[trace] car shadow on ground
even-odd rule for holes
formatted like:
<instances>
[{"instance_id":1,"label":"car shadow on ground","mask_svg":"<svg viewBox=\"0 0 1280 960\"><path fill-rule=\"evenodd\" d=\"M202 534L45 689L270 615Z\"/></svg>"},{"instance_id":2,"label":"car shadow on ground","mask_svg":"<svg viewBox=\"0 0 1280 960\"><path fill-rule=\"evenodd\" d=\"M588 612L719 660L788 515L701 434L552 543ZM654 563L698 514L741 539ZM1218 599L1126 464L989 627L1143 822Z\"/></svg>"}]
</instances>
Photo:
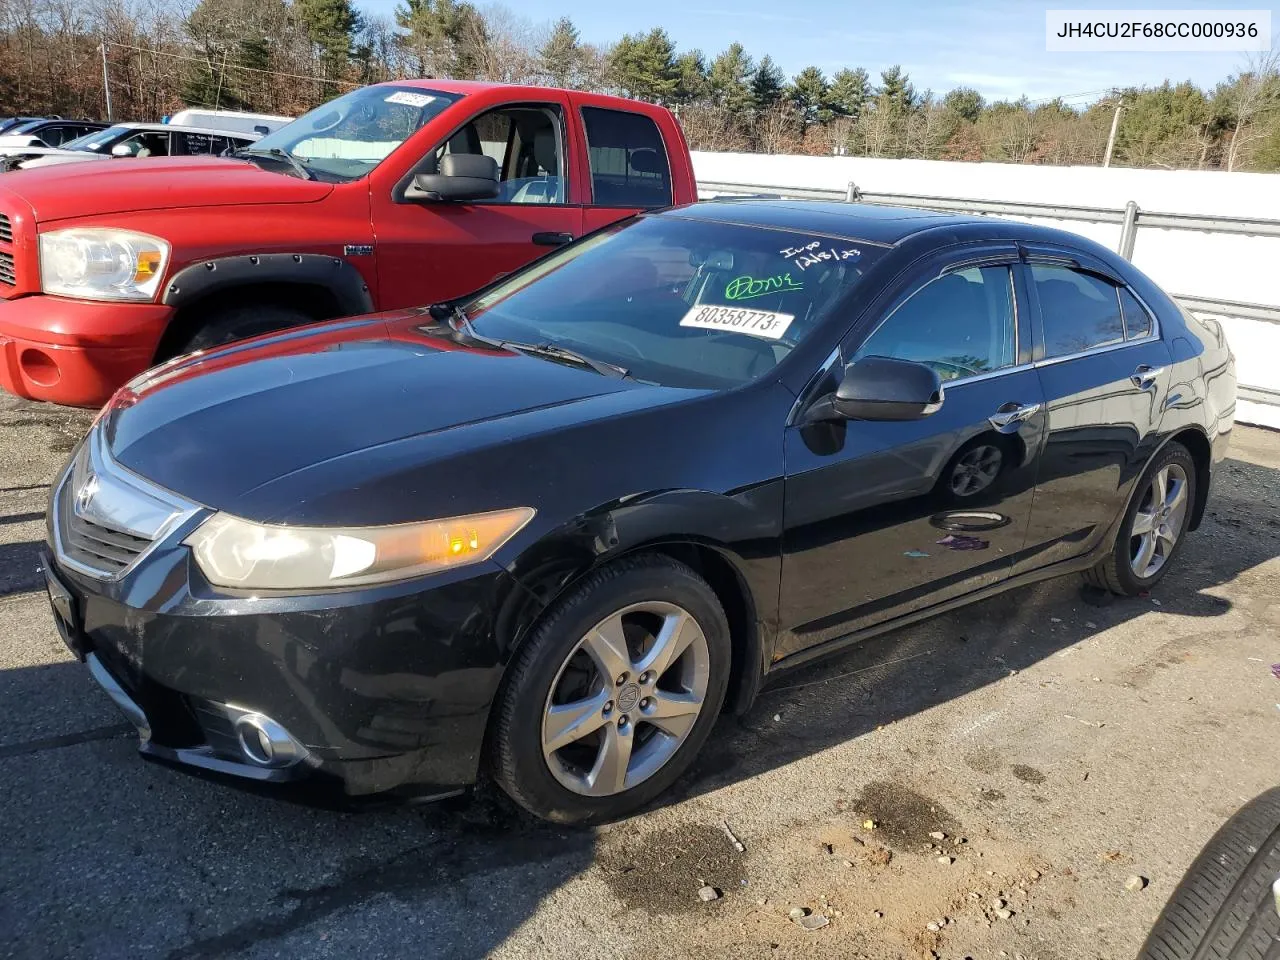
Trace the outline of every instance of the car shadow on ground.
<instances>
[{"instance_id":1,"label":"car shadow on ground","mask_svg":"<svg viewBox=\"0 0 1280 960\"><path fill-rule=\"evenodd\" d=\"M0 704L31 712L29 733L0 746L0 804L11 827L0 844L0 923L19 956L77 954L196 958L234 955L483 957L514 936L542 902L593 865L607 860L615 894L643 865L618 855L617 833L558 828L532 821L488 786L468 798L428 807L341 813L272 800L136 760L132 733L78 664L63 662L0 671ZM1229 483L1217 483L1202 534L1192 535L1167 578L1150 598L1114 599L1083 592L1076 576L1021 589L862 643L839 657L785 675L769 686L746 716L723 718L693 769L660 803L668 805L771 770L978 689L1105 632L1122 644L1125 625L1153 609L1190 617L1218 617L1232 608L1214 589L1280 554L1280 522L1261 511L1251 491L1280 489L1280 472L1231 460ZM36 622L39 600L38 541L0 546L0 588ZM687 902L700 864L693 858L688 877L664 863L662 881ZM718 850L726 849L720 833L708 827ZM56 644L51 624L44 624L45 642ZM1145 665L1148 682L1162 664Z\"/></svg>"}]
</instances>

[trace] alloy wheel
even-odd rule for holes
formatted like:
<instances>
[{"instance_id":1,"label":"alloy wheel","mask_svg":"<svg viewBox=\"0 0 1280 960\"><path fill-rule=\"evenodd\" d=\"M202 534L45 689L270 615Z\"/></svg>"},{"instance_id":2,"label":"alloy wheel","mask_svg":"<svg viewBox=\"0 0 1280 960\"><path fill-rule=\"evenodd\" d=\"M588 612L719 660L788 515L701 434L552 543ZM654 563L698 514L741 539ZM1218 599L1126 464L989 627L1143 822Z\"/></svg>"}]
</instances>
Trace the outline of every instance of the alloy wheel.
<instances>
[{"instance_id":1,"label":"alloy wheel","mask_svg":"<svg viewBox=\"0 0 1280 960\"><path fill-rule=\"evenodd\" d=\"M683 608L669 602L651 601L628 605L600 621L583 636L560 667L544 706L541 740L544 759L556 780L567 789L585 796L602 797L620 793L644 782L674 756L691 732L704 706L710 673L710 654L706 636L695 618Z\"/></svg>"},{"instance_id":2,"label":"alloy wheel","mask_svg":"<svg viewBox=\"0 0 1280 960\"><path fill-rule=\"evenodd\" d=\"M953 469L950 480L950 487L953 494L960 497L971 496L987 488L997 477L1001 469L1003 458L1001 450L993 445L983 445L974 448L961 457Z\"/></svg>"},{"instance_id":3,"label":"alloy wheel","mask_svg":"<svg viewBox=\"0 0 1280 960\"><path fill-rule=\"evenodd\" d=\"M1147 579L1155 575L1169 559L1182 532L1188 503L1187 492L1187 475L1182 467L1176 463L1171 463L1156 471L1143 494L1133 520L1130 533L1130 564L1133 574L1140 579Z\"/></svg>"}]
</instances>

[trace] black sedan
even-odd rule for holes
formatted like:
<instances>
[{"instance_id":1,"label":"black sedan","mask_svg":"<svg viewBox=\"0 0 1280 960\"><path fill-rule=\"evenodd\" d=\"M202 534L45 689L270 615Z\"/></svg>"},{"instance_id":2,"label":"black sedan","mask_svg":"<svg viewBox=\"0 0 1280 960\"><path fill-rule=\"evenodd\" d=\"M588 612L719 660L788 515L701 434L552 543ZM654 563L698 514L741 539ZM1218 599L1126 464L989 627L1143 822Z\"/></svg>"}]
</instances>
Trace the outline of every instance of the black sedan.
<instances>
[{"instance_id":1,"label":"black sedan","mask_svg":"<svg viewBox=\"0 0 1280 960\"><path fill-rule=\"evenodd\" d=\"M1120 595L1154 587L1199 521L1234 418L1235 362L1218 326L1192 318L1125 260L1081 237L1034 226L861 205L726 200L653 213L595 233L460 301L301 328L177 360L144 374L113 397L55 485L49 513L48 582L56 619L68 643L137 726L145 756L280 787L324 784L350 799L385 793L429 797L458 793L487 773L524 807L547 819L584 822L619 817L657 797L690 764L723 709L744 710L770 675L875 634L1034 580L1076 571Z\"/></svg>"}]
</instances>

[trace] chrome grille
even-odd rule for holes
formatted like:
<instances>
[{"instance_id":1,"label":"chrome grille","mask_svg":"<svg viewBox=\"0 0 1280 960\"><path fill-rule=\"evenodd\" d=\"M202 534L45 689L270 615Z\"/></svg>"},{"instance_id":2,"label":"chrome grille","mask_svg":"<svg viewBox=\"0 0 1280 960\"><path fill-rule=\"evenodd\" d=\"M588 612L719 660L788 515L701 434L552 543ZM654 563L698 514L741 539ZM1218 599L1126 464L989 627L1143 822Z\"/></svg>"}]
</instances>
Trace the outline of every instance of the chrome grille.
<instances>
[{"instance_id":1,"label":"chrome grille","mask_svg":"<svg viewBox=\"0 0 1280 960\"><path fill-rule=\"evenodd\" d=\"M11 286L15 285L16 279L13 254L6 252L0 252L0 283Z\"/></svg>"},{"instance_id":2,"label":"chrome grille","mask_svg":"<svg viewBox=\"0 0 1280 960\"><path fill-rule=\"evenodd\" d=\"M10 218L7 214L0 213L0 241L7 243L12 243L12 230Z\"/></svg>"},{"instance_id":3,"label":"chrome grille","mask_svg":"<svg viewBox=\"0 0 1280 960\"><path fill-rule=\"evenodd\" d=\"M123 574L166 534L202 509L128 472L114 462L105 449L100 429L93 429L59 482L53 509L53 543L60 561L73 569L100 579L113 579Z\"/></svg>"},{"instance_id":4,"label":"chrome grille","mask_svg":"<svg viewBox=\"0 0 1280 960\"><path fill-rule=\"evenodd\" d=\"M112 576L122 571L141 555L151 541L111 527L93 522L76 514L73 502L74 496L71 484L66 484L62 490L59 499L59 518L62 535L62 547L68 558Z\"/></svg>"}]
</instances>

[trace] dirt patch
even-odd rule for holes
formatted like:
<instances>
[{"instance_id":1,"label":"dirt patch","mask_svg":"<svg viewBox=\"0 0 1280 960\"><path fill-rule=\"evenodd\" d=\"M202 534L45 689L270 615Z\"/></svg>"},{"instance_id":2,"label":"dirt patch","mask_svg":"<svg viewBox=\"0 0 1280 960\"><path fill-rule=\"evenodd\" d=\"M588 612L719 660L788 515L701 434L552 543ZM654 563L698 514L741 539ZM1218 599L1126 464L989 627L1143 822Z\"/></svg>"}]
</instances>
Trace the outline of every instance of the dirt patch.
<instances>
[{"instance_id":1,"label":"dirt patch","mask_svg":"<svg viewBox=\"0 0 1280 960\"><path fill-rule=\"evenodd\" d=\"M875 821L875 837L893 848L918 850L922 843L928 844L930 833L940 831L950 836L962 833L960 825L950 813L938 803L899 784L891 782L874 782L867 785L854 803L854 809L862 816Z\"/></svg>"},{"instance_id":2,"label":"dirt patch","mask_svg":"<svg viewBox=\"0 0 1280 960\"><path fill-rule=\"evenodd\" d=\"M744 855L737 852L720 828L706 826L689 826L684 828L644 832L610 833L602 841L597 855L604 879L616 897L628 908L641 909L653 915L666 915L707 910L725 904L725 899L708 904L700 901L697 894L701 886L710 885L721 891L726 899L733 898L746 878Z\"/></svg>"},{"instance_id":3,"label":"dirt patch","mask_svg":"<svg viewBox=\"0 0 1280 960\"><path fill-rule=\"evenodd\" d=\"M995 752L984 750L979 750L965 756L965 764L977 772L989 775L995 774L1001 769L1003 762Z\"/></svg>"},{"instance_id":4,"label":"dirt patch","mask_svg":"<svg viewBox=\"0 0 1280 960\"><path fill-rule=\"evenodd\" d=\"M1023 782L1035 785L1043 784L1047 777L1040 771L1032 767L1025 765L1019 764L1013 766L1011 769L1012 774L1019 780Z\"/></svg>"}]
</instances>

